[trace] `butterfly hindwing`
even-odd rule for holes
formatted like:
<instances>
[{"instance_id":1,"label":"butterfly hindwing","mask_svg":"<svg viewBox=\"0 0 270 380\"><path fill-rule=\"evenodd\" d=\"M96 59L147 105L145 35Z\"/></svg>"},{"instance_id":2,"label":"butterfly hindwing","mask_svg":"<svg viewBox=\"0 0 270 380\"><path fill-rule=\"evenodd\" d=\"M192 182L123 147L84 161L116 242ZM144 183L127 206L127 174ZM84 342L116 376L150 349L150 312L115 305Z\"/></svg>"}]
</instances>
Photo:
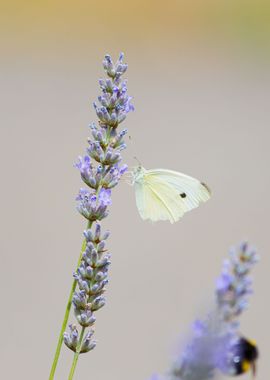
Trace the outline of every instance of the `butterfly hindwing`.
<instances>
[{"instance_id":1,"label":"butterfly hindwing","mask_svg":"<svg viewBox=\"0 0 270 380\"><path fill-rule=\"evenodd\" d=\"M144 220L148 219L152 221L164 220L168 220L172 223L177 221L184 213L183 209L179 208L178 195L177 191L163 181L161 181L157 178L148 177L147 173L143 179L135 184L135 190L137 207L141 216Z\"/></svg>"}]
</instances>

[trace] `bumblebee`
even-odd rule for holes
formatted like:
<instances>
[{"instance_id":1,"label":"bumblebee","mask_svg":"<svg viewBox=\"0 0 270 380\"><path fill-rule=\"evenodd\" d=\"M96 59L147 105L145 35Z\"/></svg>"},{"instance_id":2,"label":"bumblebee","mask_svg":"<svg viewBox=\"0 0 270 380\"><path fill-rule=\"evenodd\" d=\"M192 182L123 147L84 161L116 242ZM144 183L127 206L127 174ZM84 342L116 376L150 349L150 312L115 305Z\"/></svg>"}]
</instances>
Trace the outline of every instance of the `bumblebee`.
<instances>
[{"instance_id":1,"label":"bumblebee","mask_svg":"<svg viewBox=\"0 0 270 380\"><path fill-rule=\"evenodd\" d=\"M232 370L232 374L236 376L245 373L251 369L253 376L254 378L256 374L256 362L258 358L259 354L258 349L255 342L251 340L247 339L243 337L240 337L233 347L233 357L231 363Z\"/></svg>"}]
</instances>

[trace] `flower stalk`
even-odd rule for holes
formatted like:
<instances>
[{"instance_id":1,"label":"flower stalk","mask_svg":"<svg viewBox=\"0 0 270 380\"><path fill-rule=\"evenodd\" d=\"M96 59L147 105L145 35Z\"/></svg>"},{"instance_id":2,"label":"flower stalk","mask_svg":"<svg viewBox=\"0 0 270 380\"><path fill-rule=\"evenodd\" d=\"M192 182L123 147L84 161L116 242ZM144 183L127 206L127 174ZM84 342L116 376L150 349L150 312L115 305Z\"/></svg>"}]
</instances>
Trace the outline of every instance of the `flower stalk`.
<instances>
[{"instance_id":1,"label":"flower stalk","mask_svg":"<svg viewBox=\"0 0 270 380\"><path fill-rule=\"evenodd\" d=\"M49 380L53 380L54 378L55 373L60 354L62 345L64 338L64 333L66 329L69 317L72 304L72 300L74 292L76 288L77 283L75 279L74 278L72 285L67 303L67 304L59 336L56 349L52 366L49 377ZM86 242L84 238L82 245L79 257L77 264L77 268L78 268L81 262L82 255L84 251L86 246ZM90 227L90 225L88 222L88 227Z\"/></svg>"},{"instance_id":2,"label":"flower stalk","mask_svg":"<svg viewBox=\"0 0 270 380\"><path fill-rule=\"evenodd\" d=\"M49 380L53 379L63 340L67 347L75 353L69 376L69 380L73 379L79 355L92 350L96 345L96 341L92 339L96 318L94 314L105 305L106 301L104 295L108 281L108 271L110 263L110 254L105 247L105 242L109 236L109 231L102 232L101 221L108 216L108 207L111 203L111 190L119 183L121 176L127 171L127 165L120 164L122 160L121 151L127 147L123 139L127 133L126 129L118 131L119 124L123 122L129 112L135 110L127 93L127 81L122 79L122 75L127 71L127 65L123 61L124 55L121 53L117 62L114 64L110 56L106 55L103 62L103 66L107 75L107 79L100 79L99 83L102 93L98 98L99 104L94 103L94 107L99 120L97 126L94 122L90 127L92 136L88 140L87 154L80 158L75 166L79 169L81 177L87 188L81 188L77 197L77 211L88 220L87 228L84 232L84 240L77 268L74 274L74 279L64 318L51 373ZM74 308L74 312L77 322L81 327L81 333L75 324L69 324L69 330L65 332L72 302Z\"/></svg>"}]
</instances>

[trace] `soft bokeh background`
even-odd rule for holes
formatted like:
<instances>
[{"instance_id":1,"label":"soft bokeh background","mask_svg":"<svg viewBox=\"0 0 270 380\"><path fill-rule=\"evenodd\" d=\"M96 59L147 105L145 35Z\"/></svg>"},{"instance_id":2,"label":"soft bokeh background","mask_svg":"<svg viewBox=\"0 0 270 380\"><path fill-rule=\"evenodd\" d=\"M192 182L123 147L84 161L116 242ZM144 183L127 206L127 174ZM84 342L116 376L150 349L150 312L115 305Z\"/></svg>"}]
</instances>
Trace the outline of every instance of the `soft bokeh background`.
<instances>
[{"instance_id":1,"label":"soft bokeh background","mask_svg":"<svg viewBox=\"0 0 270 380\"><path fill-rule=\"evenodd\" d=\"M206 181L214 191L212 201L187 215L177 224L160 223L153 225L141 221L136 210L132 188L123 183L115 191L110 216L105 223L112 233L109 244L113 258L107 295L108 305L97 313L96 336L99 346L91 353L80 357L75 379L146 379L154 372L167 370L178 337L186 332L191 321L209 308L213 297L214 281L220 271L221 263L229 247L243 239L248 239L258 247L262 260L255 272L255 293L249 311L242 317L242 330L244 334L257 340L261 354L258 375L259 380L269 377L269 211L269 138L269 108L270 82L269 65L270 7L268 1L135 1L8 1L2 2L0 15L1 71L1 269L1 379L47 379L70 286L81 243L85 221L76 213L74 198L81 183L79 176L72 166L77 156L85 151L89 123L97 119L91 105L99 93L97 79L103 75L101 63L104 54L108 52L115 57L124 50L128 64L129 93L133 96L136 111L125 121L132 137L124 158L132 166L135 153L147 168L164 167L182 171ZM72 357L71 352L64 348L56 379L66 379Z\"/></svg>"}]
</instances>

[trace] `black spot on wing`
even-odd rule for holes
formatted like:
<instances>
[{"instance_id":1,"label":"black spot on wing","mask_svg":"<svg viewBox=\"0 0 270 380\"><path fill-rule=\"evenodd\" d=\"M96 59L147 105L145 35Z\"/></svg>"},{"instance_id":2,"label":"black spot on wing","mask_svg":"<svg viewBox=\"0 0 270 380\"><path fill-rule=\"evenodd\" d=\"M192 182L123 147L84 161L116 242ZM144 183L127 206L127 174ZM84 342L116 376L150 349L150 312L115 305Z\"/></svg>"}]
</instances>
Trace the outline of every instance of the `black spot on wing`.
<instances>
[{"instance_id":1,"label":"black spot on wing","mask_svg":"<svg viewBox=\"0 0 270 380\"><path fill-rule=\"evenodd\" d=\"M180 194L181 199L182 198L186 198L187 194L183 192L183 193Z\"/></svg>"}]
</instances>

